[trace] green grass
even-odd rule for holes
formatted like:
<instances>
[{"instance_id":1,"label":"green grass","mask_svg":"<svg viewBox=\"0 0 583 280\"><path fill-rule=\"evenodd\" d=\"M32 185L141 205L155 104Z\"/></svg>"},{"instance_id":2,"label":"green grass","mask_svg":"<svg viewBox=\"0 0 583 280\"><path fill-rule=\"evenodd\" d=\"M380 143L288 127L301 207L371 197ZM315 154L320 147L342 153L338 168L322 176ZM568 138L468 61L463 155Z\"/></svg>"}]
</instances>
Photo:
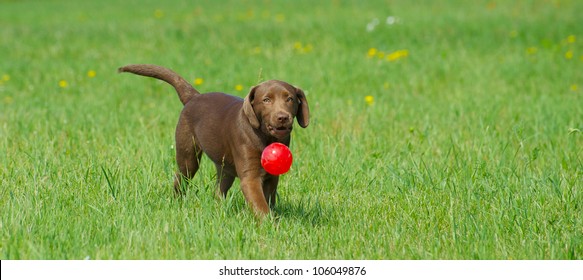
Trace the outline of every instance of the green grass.
<instances>
[{"instance_id":1,"label":"green grass","mask_svg":"<svg viewBox=\"0 0 583 280\"><path fill-rule=\"evenodd\" d=\"M254 1L91 1L2 1L0 5L0 259L572 259L583 259L583 25L581 1L424 1L414 4L409 1ZM132 63L152 63L170 67L191 81L201 77L200 92L221 91L241 96L259 80L282 79L306 90L312 115L309 128L295 130L291 146L295 161L291 171L281 178L275 217L260 224L253 218L236 182L226 202L213 197L215 174L213 165L207 158L183 200L174 198L172 187L174 164L173 135L181 104L170 86L152 79L116 73L117 67ZM408 50L408 56L390 62L385 57L398 50ZM365 29L376 17L378 23L370 33ZM388 16L398 17L394 25L385 24ZM374 97L373 105L365 103L365 95Z\"/></svg>"}]
</instances>

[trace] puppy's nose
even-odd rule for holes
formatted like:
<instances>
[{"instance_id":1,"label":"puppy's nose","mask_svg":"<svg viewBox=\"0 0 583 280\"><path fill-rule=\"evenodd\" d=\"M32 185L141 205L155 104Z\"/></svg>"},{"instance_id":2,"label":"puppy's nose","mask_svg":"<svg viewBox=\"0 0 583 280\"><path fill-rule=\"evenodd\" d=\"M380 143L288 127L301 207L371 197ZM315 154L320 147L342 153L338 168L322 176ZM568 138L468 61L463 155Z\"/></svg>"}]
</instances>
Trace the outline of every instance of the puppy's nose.
<instances>
[{"instance_id":1,"label":"puppy's nose","mask_svg":"<svg viewBox=\"0 0 583 280\"><path fill-rule=\"evenodd\" d=\"M278 122L283 123L284 123L288 122L290 118L289 114L285 113L279 113L278 112L277 117Z\"/></svg>"}]
</instances>

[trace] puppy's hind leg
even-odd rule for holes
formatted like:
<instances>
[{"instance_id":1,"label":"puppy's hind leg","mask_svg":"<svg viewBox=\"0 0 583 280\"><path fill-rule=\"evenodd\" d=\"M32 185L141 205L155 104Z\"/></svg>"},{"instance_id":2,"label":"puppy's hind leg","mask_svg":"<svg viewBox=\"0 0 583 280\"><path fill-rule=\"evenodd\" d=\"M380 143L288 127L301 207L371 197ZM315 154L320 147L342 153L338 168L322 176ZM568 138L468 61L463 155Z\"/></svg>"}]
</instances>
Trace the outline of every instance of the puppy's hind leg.
<instances>
[{"instance_id":1,"label":"puppy's hind leg","mask_svg":"<svg viewBox=\"0 0 583 280\"><path fill-rule=\"evenodd\" d=\"M189 180L193 178L199 168L202 155L202 150L196 141L193 135L188 136L180 135L179 130L177 130L176 145L176 160L178 167L178 172L176 172L174 183L174 188L177 195L183 195L185 192L185 186L188 184Z\"/></svg>"},{"instance_id":2,"label":"puppy's hind leg","mask_svg":"<svg viewBox=\"0 0 583 280\"><path fill-rule=\"evenodd\" d=\"M189 156L185 156L177 152L177 156L176 157L179 170L175 173L174 188L177 195L183 195L185 192L185 187L188 183L194 176L198 170L202 154L203 153L199 151Z\"/></svg>"},{"instance_id":3,"label":"puppy's hind leg","mask_svg":"<svg viewBox=\"0 0 583 280\"><path fill-rule=\"evenodd\" d=\"M226 198L228 190L230 189L236 177L232 175L225 172L223 166L219 164L214 164L216 165L217 173L217 185L216 194L217 198Z\"/></svg>"},{"instance_id":4,"label":"puppy's hind leg","mask_svg":"<svg viewBox=\"0 0 583 280\"><path fill-rule=\"evenodd\" d=\"M179 170L175 173L174 188L177 195L183 195L185 192L185 187L188 183L194 176L199 169L200 161L202 153L198 148L198 151L191 153L186 154L177 152L176 158Z\"/></svg>"}]
</instances>

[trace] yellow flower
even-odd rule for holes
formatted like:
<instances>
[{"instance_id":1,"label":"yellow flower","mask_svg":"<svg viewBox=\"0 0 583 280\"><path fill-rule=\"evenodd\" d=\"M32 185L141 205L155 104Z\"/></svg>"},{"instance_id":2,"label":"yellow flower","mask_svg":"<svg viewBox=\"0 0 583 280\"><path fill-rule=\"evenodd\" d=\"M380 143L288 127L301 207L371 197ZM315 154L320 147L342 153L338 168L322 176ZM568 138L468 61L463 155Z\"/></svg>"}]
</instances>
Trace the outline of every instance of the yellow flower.
<instances>
[{"instance_id":1,"label":"yellow flower","mask_svg":"<svg viewBox=\"0 0 583 280\"><path fill-rule=\"evenodd\" d=\"M94 78L96 76L96 72L94 70L90 70L87 72L87 76L90 78Z\"/></svg>"},{"instance_id":2,"label":"yellow flower","mask_svg":"<svg viewBox=\"0 0 583 280\"><path fill-rule=\"evenodd\" d=\"M252 49L251 53L254 54L260 54L262 51L261 47L256 47Z\"/></svg>"},{"instance_id":3,"label":"yellow flower","mask_svg":"<svg viewBox=\"0 0 583 280\"><path fill-rule=\"evenodd\" d=\"M68 87L68 82L65 80L60 80L58 84L60 86L58 87L64 88Z\"/></svg>"},{"instance_id":4,"label":"yellow flower","mask_svg":"<svg viewBox=\"0 0 583 280\"><path fill-rule=\"evenodd\" d=\"M573 84L570 86L570 90L573 91L577 91L578 89L578 85L577 84Z\"/></svg>"},{"instance_id":5,"label":"yellow flower","mask_svg":"<svg viewBox=\"0 0 583 280\"><path fill-rule=\"evenodd\" d=\"M294 45L294 49L298 50L302 49L302 43L300 42L295 42Z\"/></svg>"},{"instance_id":6,"label":"yellow flower","mask_svg":"<svg viewBox=\"0 0 583 280\"><path fill-rule=\"evenodd\" d=\"M237 84L235 87L235 90L238 91L242 91L243 90L243 86L241 84Z\"/></svg>"},{"instance_id":7,"label":"yellow flower","mask_svg":"<svg viewBox=\"0 0 583 280\"><path fill-rule=\"evenodd\" d=\"M303 54L311 52L313 49L313 45L311 44L306 44L305 46L300 42L295 42L293 48L298 52Z\"/></svg>"},{"instance_id":8,"label":"yellow flower","mask_svg":"<svg viewBox=\"0 0 583 280\"><path fill-rule=\"evenodd\" d=\"M536 53L538 51L536 47L529 47L530 48L527 48L526 52L528 53L526 54L532 55Z\"/></svg>"},{"instance_id":9,"label":"yellow flower","mask_svg":"<svg viewBox=\"0 0 583 280\"><path fill-rule=\"evenodd\" d=\"M194 85L198 86L199 85L203 84L204 82L205 81L201 78L196 78L194 81Z\"/></svg>"},{"instance_id":10,"label":"yellow flower","mask_svg":"<svg viewBox=\"0 0 583 280\"><path fill-rule=\"evenodd\" d=\"M409 55L409 51L405 49L396 51L388 54L375 48L370 48L367 53L367 56L370 58L376 57L380 59L387 59L387 61L394 61L403 58L407 57Z\"/></svg>"},{"instance_id":11,"label":"yellow flower","mask_svg":"<svg viewBox=\"0 0 583 280\"><path fill-rule=\"evenodd\" d=\"M567 37L567 42L570 43L575 43L576 39L576 36L575 35L571 35Z\"/></svg>"},{"instance_id":12,"label":"yellow flower","mask_svg":"<svg viewBox=\"0 0 583 280\"><path fill-rule=\"evenodd\" d=\"M573 51L571 50L567 51L565 54L565 58L568 59L572 59L573 57Z\"/></svg>"},{"instance_id":13,"label":"yellow flower","mask_svg":"<svg viewBox=\"0 0 583 280\"><path fill-rule=\"evenodd\" d=\"M387 55L387 60L390 61L395 61L399 59L407 57L409 55L409 51L405 49L403 50L398 50L394 52Z\"/></svg>"},{"instance_id":14,"label":"yellow flower","mask_svg":"<svg viewBox=\"0 0 583 280\"><path fill-rule=\"evenodd\" d=\"M11 96L8 96L4 97L3 101L5 104L9 104L13 103L13 98Z\"/></svg>"},{"instance_id":15,"label":"yellow flower","mask_svg":"<svg viewBox=\"0 0 583 280\"><path fill-rule=\"evenodd\" d=\"M283 14L277 14L275 17L275 21L280 23L285 21L285 15Z\"/></svg>"},{"instance_id":16,"label":"yellow flower","mask_svg":"<svg viewBox=\"0 0 583 280\"><path fill-rule=\"evenodd\" d=\"M370 106L374 104L374 97L370 95L366 95L368 96L365 96L365 102L368 103L366 104Z\"/></svg>"},{"instance_id":17,"label":"yellow flower","mask_svg":"<svg viewBox=\"0 0 583 280\"><path fill-rule=\"evenodd\" d=\"M0 85L3 85L4 83L9 81L10 80L10 76L6 74L2 75L2 76L0 80Z\"/></svg>"},{"instance_id":18,"label":"yellow flower","mask_svg":"<svg viewBox=\"0 0 583 280\"><path fill-rule=\"evenodd\" d=\"M497 2L491 1L489 3L488 1L487 8L488 10L492 10L496 8L497 4L495 3Z\"/></svg>"},{"instance_id":19,"label":"yellow flower","mask_svg":"<svg viewBox=\"0 0 583 280\"><path fill-rule=\"evenodd\" d=\"M159 19L163 17L164 16L164 12L160 9L156 9L154 12L154 17Z\"/></svg>"}]
</instances>

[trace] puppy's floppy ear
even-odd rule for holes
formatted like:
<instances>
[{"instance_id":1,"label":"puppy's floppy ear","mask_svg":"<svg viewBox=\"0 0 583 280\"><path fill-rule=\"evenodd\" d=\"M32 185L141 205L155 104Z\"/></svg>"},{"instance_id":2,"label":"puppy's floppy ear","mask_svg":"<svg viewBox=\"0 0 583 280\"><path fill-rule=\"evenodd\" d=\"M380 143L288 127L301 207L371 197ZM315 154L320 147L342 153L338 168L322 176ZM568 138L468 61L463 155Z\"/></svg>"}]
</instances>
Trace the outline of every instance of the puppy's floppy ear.
<instances>
[{"instance_id":1,"label":"puppy's floppy ear","mask_svg":"<svg viewBox=\"0 0 583 280\"><path fill-rule=\"evenodd\" d=\"M295 87L296 91L296 95L299 101L298 111L297 112L296 117L299 124L302 128L306 128L308 126L309 122L309 108L308 103L306 97L304 93L301 89Z\"/></svg>"},{"instance_id":2,"label":"puppy's floppy ear","mask_svg":"<svg viewBox=\"0 0 583 280\"><path fill-rule=\"evenodd\" d=\"M246 116L248 119L251 125L254 129L258 129L260 125L259 121L255 113L253 108L252 103L255 97L255 93L257 86L254 86L249 93L245 98L243 104L243 111Z\"/></svg>"}]
</instances>

